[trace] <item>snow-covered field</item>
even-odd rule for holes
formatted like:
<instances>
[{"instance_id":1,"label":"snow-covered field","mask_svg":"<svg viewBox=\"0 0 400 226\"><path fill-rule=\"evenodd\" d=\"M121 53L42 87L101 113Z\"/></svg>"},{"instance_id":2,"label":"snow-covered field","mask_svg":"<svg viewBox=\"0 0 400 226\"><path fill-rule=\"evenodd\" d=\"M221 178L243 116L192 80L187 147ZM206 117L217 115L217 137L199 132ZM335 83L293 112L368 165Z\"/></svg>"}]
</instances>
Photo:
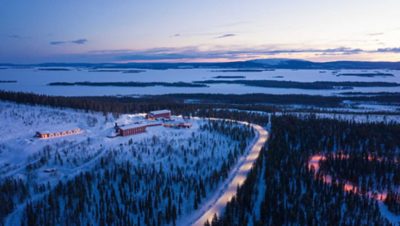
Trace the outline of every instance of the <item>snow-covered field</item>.
<instances>
[{"instance_id":1,"label":"snow-covered field","mask_svg":"<svg viewBox=\"0 0 400 226\"><path fill-rule=\"evenodd\" d=\"M113 134L115 122L121 125L145 120L142 114L117 116L63 109L23 105L0 101L0 186L0 190L21 183L15 189L7 190L6 197L12 206L7 213L0 213L0 217L4 217L6 225L16 225L21 222L52 223L59 221L69 224L79 219L82 224L86 222L102 222L99 212L104 216L113 215L120 223L135 222L146 223L147 220L153 220L162 224L170 224L191 213L209 199L227 176L254 136L254 132L250 127L233 122L211 121L204 119L188 119L193 126L188 129L178 129L161 127L148 127L146 133L132 136L109 138ZM51 139L39 139L34 136L37 131L45 131L56 132L79 127L84 132L80 134ZM92 178L90 183L81 181L82 177ZM57 199L55 203L47 203L50 198ZM80 201L87 203L85 207L79 206ZM81 216L73 215L79 209ZM173 120L184 120L177 116ZM108 204L105 210L104 201ZM49 219L49 214L55 218ZM120 214L126 216L121 219Z\"/></svg>"},{"instance_id":2,"label":"snow-covered field","mask_svg":"<svg viewBox=\"0 0 400 226\"><path fill-rule=\"evenodd\" d=\"M400 87L357 87L352 90L313 90L288 88L271 88L255 87L236 84L211 84L210 87L96 87L74 86L47 86L48 83L55 82L82 82L86 81L97 82L122 82L126 81L147 82L189 82L205 80L213 80L215 76L244 76L246 80L268 80L291 81L305 82L324 81L350 81L373 82L395 82L400 83L400 71L394 71L379 70L379 72L392 74L395 76L379 77L337 76L338 73L376 73L376 70L348 70L334 71L328 70L323 73L319 70L281 70L254 72L222 72L217 70L207 69L181 69L159 70L149 70L139 73L105 72L91 72L86 69L73 68L69 71L47 71L30 68L22 69L11 68L4 70L0 70L0 80L14 80L18 83L0 83L0 90L31 92L50 95L73 96L92 96L115 95L145 95L149 94L154 95L176 93L212 93L235 94L258 93L281 94L333 95L348 91L357 92L400 92Z\"/></svg>"}]
</instances>

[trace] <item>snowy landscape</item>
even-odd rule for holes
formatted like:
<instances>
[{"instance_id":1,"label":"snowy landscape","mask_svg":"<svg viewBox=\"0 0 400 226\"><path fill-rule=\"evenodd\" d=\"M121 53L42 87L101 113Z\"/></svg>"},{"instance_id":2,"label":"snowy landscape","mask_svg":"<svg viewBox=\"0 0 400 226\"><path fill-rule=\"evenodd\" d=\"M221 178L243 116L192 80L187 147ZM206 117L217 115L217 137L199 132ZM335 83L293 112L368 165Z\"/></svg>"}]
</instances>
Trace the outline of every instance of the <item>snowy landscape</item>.
<instances>
[{"instance_id":1,"label":"snowy landscape","mask_svg":"<svg viewBox=\"0 0 400 226\"><path fill-rule=\"evenodd\" d=\"M300 181L295 183L309 183L305 195L313 192L323 197L328 190L331 195L339 195L346 191L346 202L369 202L374 208L360 217L373 217L364 222L382 222L395 224L400 222L398 195L396 175L397 161L379 162L389 168L381 169L373 162L364 159L357 153L374 153L374 159L398 159L398 140L399 116L392 113L381 114L377 112L362 114L352 110L333 113L321 113L298 111L294 107L291 111L271 112L216 108L212 110L213 117L201 116L212 112L193 112L188 116L173 116L169 119L149 117L149 113L122 114L65 108L20 104L3 100L0 104L1 127L0 158L0 187L2 203L6 203L1 210L1 220L3 225L73 225L88 224L103 225L119 223L130 225L142 224L147 225L217 225L233 221L242 224L255 225L268 219L278 223L273 211L265 215L265 200L272 198L266 194L268 186L275 191L270 182L275 178L262 179L269 172L265 158L274 158L282 164L290 164L285 156L277 155L276 151L287 152L289 159L298 149L303 150L296 169L294 165L287 165ZM346 173L361 169L346 163L347 159L313 161L322 153L335 153L344 149L348 156L353 156L370 168L365 175L359 174L364 182L384 173L386 179L377 181L371 185L358 182L360 187L370 195L361 193L353 174ZM286 128L296 135L302 127L306 131L315 127L318 131L312 143L304 134L293 140L284 126L293 119L296 123ZM251 198L254 211L239 218L232 217L230 210L243 211L239 200ZM134 128L146 126L145 132L122 137L118 128ZM289 149L270 149L281 141L276 136L283 133ZM347 211L359 211L359 205L342 204ZM374 138L366 143L351 142L351 135L357 141L367 136ZM343 215L340 221L356 223L347 216ZM298 214L296 218L286 218L285 223L291 220L304 221ZM53 134L60 136L40 138L38 134ZM264 126L269 132L257 125L242 121L254 121ZM295 208L303 198L284 208ZM268 133L272 134L272 144L266 144ZM324 216L324 211L318 211L313 217ZM322 167L327 177L315 170ZM61 131L79 131L70 135ZM322 204L315 201L310 209ZM385 135L376 136L376 131L382 131ZM215 119L224 116L232 119L227 120ZM278 171L276 177L281 177L284 172ZM328 187L333 187L336 193L331 193ZM334 132L334 127L345 135ZM326 134L332 134L333 138L327 139ZM306 171L300 170L302 166L307 166ZM318 181L326 183L322 188ZM333 184L331 174L336 176ZM345 171L337 166L350 169ZM170 112L164 110L153 113Z\"/></svg>"},{"instance_id":2,"label":"snowy landscape","mask_svg":"<svg viewBox=\"0 0 400 226\"><path fill-rule=\"evenodd\" d=\"M351 94L347 88L342 90L309 89L309 83L302 89L255 87L251 85L206 83L206 87L187 87L200 80L237 78L238 74L245 74L243 79L264 80L266 75L278 79L301 82L329 81L398 82L397 71L390 71L394 76L374 77L353 77L354 69L341 77L330 71L304 70L227 71L219 69L223 76L215 77L216 70L205 69L142 70L132 73L118 71L60 70L28 69L4 69L12 74L1 73L5 82L14 77L19 81L0 83L6 91L0 91L0 124L3 129L0 133L0 201L7 204L0 209L1 225L196 225L263 225L268 222L278 225L309 221L320 222L338 222L353 224L378 222L387 225L400 223L400 197L396 172L399 164L388 159L398 159L398 130L400 121L396 87L377 89L373 87L354 87ZM209 89L224 87L231 93L240 92L231 86L237 86L250 97L257 88L266 95L257 94L246 101L243 96L223 95L223 89L217 88L217 94L208 96ZM267 163L270 157L292 171L277 171L275 177L266 178L275 163ZM164 89L175 91L194 92L199 89L206 94L182 95L176 94L146 97L146 94L168 93ZM281 179L287 184L297 183L288 192L277 193ZM362 203L368 203L370 210L352 219L351 214L359 213ZM330 205L316 200L327 196L338 197ZM294 134L299 134L302 129L315 136L298 135L304 139L288 139ZM326 210L333 207L346 210L346 214L337 211L333 217ZM344 150L348 158L326 158ZM298 160L290 163L289 159L294 158L300 149L302 154ZM291 95L269 96L274 90ZM387 161L370 162L364 155ZM288 211L295 211L297 215L280 217ZM315 194L312 205L307 201L309 194ZM315 214L305 213L303 206L308 206ZM70 85L74 82L87 80L92 83ZM53 86L51 82L59 82L61 77L65 84ZM310 100L296 104L296 100L304 97ZM154 114L167 114L166 118L153 117ZM376 131L381 131L387 135L377 137ZM125 81L130 85L147 87L125 87ZM365 136L373 138L364 145ZM261 102L265 96L273 102ZM293 198L302 189L301 198ZM277 78L268 73L282 73ZM159 81L160 86L153 86L153 81ZM116 95L122 90L129 92L122 95ZM371 149L365 149L366 144L375 146ZM135 76L135 83L126 76ZM347 136L354 136L355 142L349 140ZM22 90L34 93L15 93ZM317 208L321 205L327 205L323 210ZM178 114L169 118L171 111ZM364 162L363 167L353 162ZM308 95L314 92L322 96ZM95 95L112 95L107 97L100 97ZM277 138L280 133L285 139ZM265 202L275 203L272 207ZM267 142L271 133L271 143ZM172 110L159 110L166 107ZM304 92L307 96L298 96Z\"/></svg>"},{"instance_id":3,"label":"snowy landscape","mask_svg":"<svg viewBox=\"0 0 400 226\"><path fill-rule=\"evenodd\" d=\"M209 0L196 1L164 0L142 1L137 0L123 1L74 0L62 1L0 1L0 226L400 226L400 0L273 1Z\"/></svg>"},{"instance_id":4,"label":"snowy landscape","mask_svg":"<svg viewBox=\"0 0 400 226\"><path fill-rule=\"evenodd\" d=\"M1 214L3 222L7 225L24 224L31 222L38 224L82 224L95 221L100 225L119 221L127 224L157 222L164 224L171 224L200 208L226 178L235 164L245 153L246 148L254 138L255 134L251 127L233 122L201 119L185 119L193 125L188 129L177 129L160 126L146 128L148 132L128 137L112 137L115 123L122 124L130 124L144 121L144 115L121 115L117 117L111 114L87 113L76 111L14 104L9 102L1 102L1 144L0 158L1 162L0 187L4 195L2 203L7 203ZM68 136L49 139L34 138L36 131L60 131L71 128L81 128L82 133ZM102 216L96 215L97 211L108 211L107 215ZM71 203L70 197L79 197ZM171 120L183 120L180 116Z\"/></svg>"}]
</instances>

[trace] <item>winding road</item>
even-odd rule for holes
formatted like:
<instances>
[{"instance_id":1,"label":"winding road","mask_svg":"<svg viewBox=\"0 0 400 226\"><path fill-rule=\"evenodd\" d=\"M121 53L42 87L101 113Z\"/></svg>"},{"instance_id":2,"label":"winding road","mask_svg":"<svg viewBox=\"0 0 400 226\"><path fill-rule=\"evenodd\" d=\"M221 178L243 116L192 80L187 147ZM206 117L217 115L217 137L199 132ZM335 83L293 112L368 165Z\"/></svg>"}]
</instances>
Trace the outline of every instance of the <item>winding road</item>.
<instances>
[{"instance_id":1,"label":"winding road","mask_svg":"<svg viewBox=\"0 0 400 226\"><path fill-rule=\"evenodd\" d=\"M223 213L224 208L226 205L236 193L238 186L242 185L245 180L248 173L252 168L261 151L261 150L268 138L268 133L263 127L253 124L249 124L257 131L257 137L253 144L254 145L249 146L249 151L247 152L247 156L234 167L233 173L227 180L227 181L211 200L212 204L206 205L205 210L202 208L200 214L194 215L194 220L190 221L192 225L197 226L203 226L207 219L210 223L215 214L219 216Z\"/></svg>"}]
</instances>

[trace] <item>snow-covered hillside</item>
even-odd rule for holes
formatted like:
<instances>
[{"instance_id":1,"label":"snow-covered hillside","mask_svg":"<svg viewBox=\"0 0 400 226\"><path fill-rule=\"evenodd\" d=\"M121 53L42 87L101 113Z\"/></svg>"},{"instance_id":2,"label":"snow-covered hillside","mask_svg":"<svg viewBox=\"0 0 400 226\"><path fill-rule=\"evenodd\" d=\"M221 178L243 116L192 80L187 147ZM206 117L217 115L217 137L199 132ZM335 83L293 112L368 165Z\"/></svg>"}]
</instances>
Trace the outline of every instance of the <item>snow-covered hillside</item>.
<instances>
[{"instance_id":1,"label":"snow-covered hillside","mask_svg":"<svg viewBox=\"0 0 400 226\"><path fill-rule=\"evenodd\" d=\"M115 122L120 125L143 121L144 115L126 115L116 116L97 113L23 105L0 101L0 197L2 205L0 209L0 218L6 225L29 224L71 225L88 223L101 225L118 224L172 224L182 217L191 213L209 198L226 177L255 135L251 127L234 122L200 119L187 119L193 126L187 129L166 128L161 126L147 128L146 133L125 137L113 137ZM34 137L36 132L57 132L80 127L83 133L52 139L41 139ZM176 115L172 120L184 120Z\"/></svg>"}]
</instances>

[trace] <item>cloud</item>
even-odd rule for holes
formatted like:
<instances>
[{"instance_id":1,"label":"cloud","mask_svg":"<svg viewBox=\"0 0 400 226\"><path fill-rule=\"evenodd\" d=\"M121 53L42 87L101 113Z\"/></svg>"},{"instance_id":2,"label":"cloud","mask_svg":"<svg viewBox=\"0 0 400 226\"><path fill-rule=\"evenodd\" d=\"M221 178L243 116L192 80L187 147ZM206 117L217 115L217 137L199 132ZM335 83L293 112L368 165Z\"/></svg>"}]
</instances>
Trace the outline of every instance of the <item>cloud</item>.
<instances>
[{"instance_id":1,"label":"cloud","mask_svg":"<svg viewBox=\"0 0 400 226\"><path fill-rule=\"evenodd\" d=\"M9 38L14 39L26 39L31 37L28 36L24 36L16 34L11 34L6 36Z\"/></svg>"},{"instance_id":2,"label":"cloud","mask_svg":"<svg viewBox=\"0 0 400 226\"><path fill-rule=\"evenodd\" d=\"M88 41L87 39L81 38L83 39L79 39L68 41L52 41L48 44L53 45L58 45L71 44L75 44L82 45L87 43Z\"/></svg>"},{"instance_id":3,"label":"cloud","mask_svg":"<svg viewBox=\"0 0 400 226\"><path fill-rule=\"evenodd\" d=\"M396 47L394 48L381 48L377 49L377 52L384 53L400 53L400 47Z\"/></svg>"},{"instance_id":4,"label":"cloud","mask_svg":"<svg viewBox=\"0 0 400 226\"><path fill-rule=\"evenodd\" d=\"M348 55L361 53L365 50L343 47L324 49L279 49L257 48L251 48L232 50L211 50L205 51L195 47L187 47L183 48L157 48L142 50L126 50L104 51L95 51L89 52L86 56L104 57L109 60L124 61L155 61L178 60L211 59L224 59L239 60L245 58L257 58L261 56L274 56L284 54L294 54L309 53L319 55Z\"/></svg>"},{"instance_id":5,"label":"cloud","mask_svg":"<svg viewBox=\"0 0 400 226\"><path fill-rule=\"evenodd\" d=\"M308 48L286 49L266 49L262 50L256 49L255 48L254 53L269 55L290 54L309 53L313 54L326 55L348 55L362 53L364 50L356 48L340 47L336 47L338 48L317 49ZM251 53L251 49L250 52L248 53Z\"/></svg>"},{"instance_id":6,"label":"cloud","mask_svg":"<svg viewBox=\"0 0 400 226\"><path fill-rule=\"evenodd\" d=\"M236 36L236 34L230 33L226 34L225 34L215 37L218 39L227 38Z\"/></svg>"},{"instance_id":7,"label":"cloud","mask_svg":"<svg viewBox=\"0 0 400 226\"><path fill-rule=\"evenodd\" d=\"M67 42L63 41L51 41L50 44L53 45L59 45L64 44Z\"/></svg>"},{"instance_id":8,"label":"cloud","mask_svg":"<svg viewBox=\"0 0 400 226\"><path fill-rule=\"evenodd\" d=\"M279 46L262 46L250 48L236 48L232 47L228 49L223 49L215 47L211 50L205 50L195 46L188 46L190 47L174 48L155 48L139 50L111 50L91 51L86 53L70 55L65 55L65 59L84 62L167 62L189 62L202 61L204 62L222 60L236 61L272 57L278 58L284 56L293 55L294 57L307 55L322 56L348 56L366 53L366 54L383 53L400 53L400 48L386 48L367 50L356 48L343 47L329 48L323 48L319 49L315 48L279 48Z\"/></svg>"},{"instance_id":9,"label":"cloud","mask_svg":"<svg viewBox=\"0 0 400 226\"><path fill-rule=\"evenodd\" d=\"M209 37L217 39L226 38L236 36L238 35L234 33L231 33L221 34L221 32L196 32L192 33L188 32L190 33L176 33L171 35L171 37L194 37L209 36Z\"/></svg>"},{"instance_id":10,"label":"cloud","mask_svg":"<svg viewBox=\"0 0 400 226\"><path fill-rule=\"evenodd\" d=\"M372 36L380 36L385 34L382 32L378 32L376 33L370 33L367 35Z\"/></svg>"},{"instance_id":11,"label":"cloud","mask_svg":"<svg viewBox=\"0 0 400 226\"><path fill-rule=\"evenodd\" d=\"M81 44L79 45L84 44L85 44L89 41L86 39L79 39L71 41L70 40L71 43L76 44Z\"/></svg>"},{"instance_id":12,"label":"cloud","mask_svg":"<svg viewBox=\"0 0 400 226\"><path fill-rule=\"evenodd\" d=\"M17 39L21 39L22 37L20 35L12 34L13 35L8 35L9 38Z\"/></svg>"},{"instance_id":13,"label":"cloud","mask_svg":"<svg viewBox=\"0 0 400 226\"><path fill-rule=\"evenodd\" d=\"M217 27L225 27L223 28L228 27L232 27L240 25L252 23L249 21L237 21L235 22L223 24L218 25Z\"/></svg>"},{"instance_id":14,"label":"cloud","mask_svg":"<svg viewBox=\"0 0 400 226\"><path fill-rule=\"evenodd\" d=\"M338 48L330 49L326 49L322 51L325 55L329 55L329 53L333 53L337 54L346 55L358 54L363 52L365 51L359 48L354 48L340 47Z\"/></svg>"}]
</instances>

